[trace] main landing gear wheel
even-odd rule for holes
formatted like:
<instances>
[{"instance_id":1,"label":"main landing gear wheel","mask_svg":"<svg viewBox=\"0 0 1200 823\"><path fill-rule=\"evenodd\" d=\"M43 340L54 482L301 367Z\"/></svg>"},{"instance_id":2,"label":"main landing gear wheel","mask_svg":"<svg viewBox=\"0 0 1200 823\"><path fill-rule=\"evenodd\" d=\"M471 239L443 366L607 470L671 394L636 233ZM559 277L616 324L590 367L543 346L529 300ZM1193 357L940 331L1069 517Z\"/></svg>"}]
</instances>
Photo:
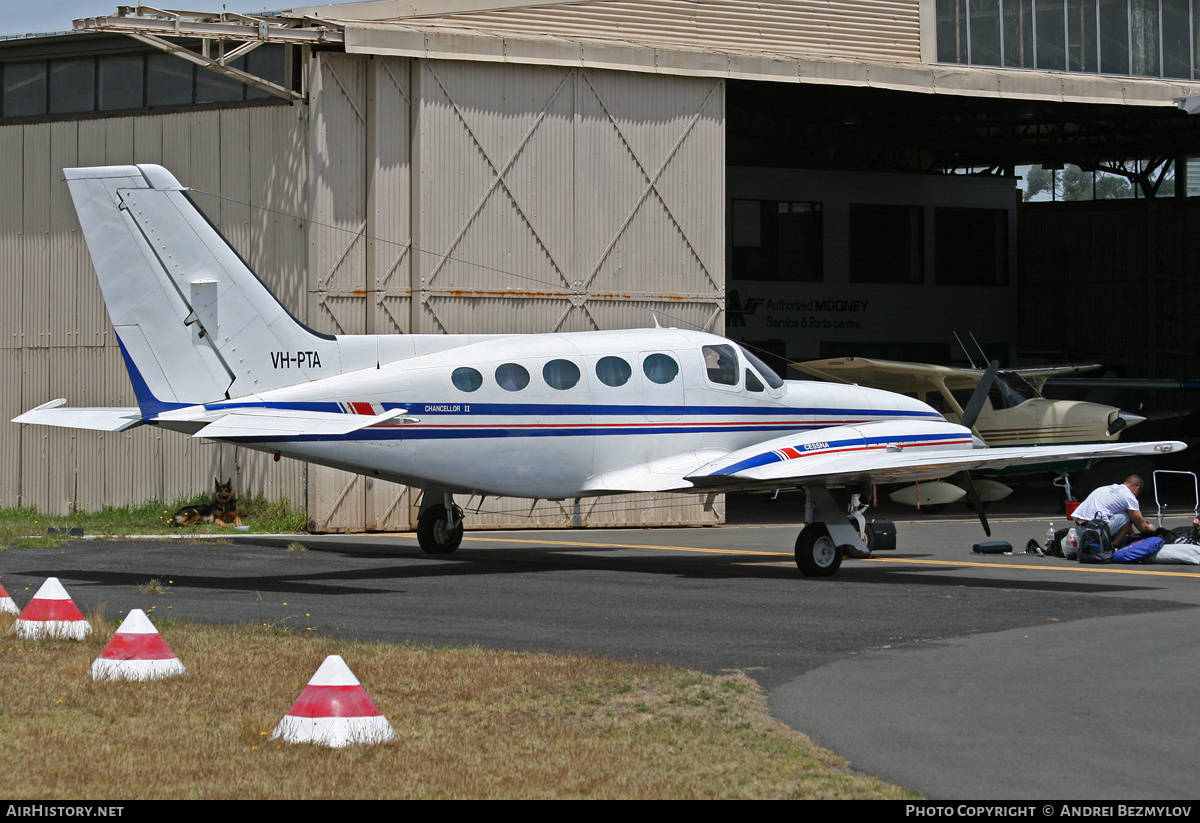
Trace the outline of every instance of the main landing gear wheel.
<instances>
[{"instance_id":1,"label":"main landing gear wheel","mask_svg":"<svg viewBox=\"0 0 1200 823\"><path fill-rule=\"evenodd\" d=\"M821 577L834 575L840 567L843 557L843 550L834 543L824 523L813 523L803 528L797 539L795 547L795 558L798 568L804 576Z\"/></svg>"},{"instance_id":2,"label":"main landing gear wheel","mask_svg":"<svg viewBox=\"0 0 1200 823\"><path fill-rule=\"evenodd\" d=\"M456 504L453 508L456 525L452 530L448 525L447 511L444 505L436 504L421 512L418 519L417 535L420 547L425 553L435 555L452 553L458 549L463 537L462 511Z\"/></svg>"}]
</instances>

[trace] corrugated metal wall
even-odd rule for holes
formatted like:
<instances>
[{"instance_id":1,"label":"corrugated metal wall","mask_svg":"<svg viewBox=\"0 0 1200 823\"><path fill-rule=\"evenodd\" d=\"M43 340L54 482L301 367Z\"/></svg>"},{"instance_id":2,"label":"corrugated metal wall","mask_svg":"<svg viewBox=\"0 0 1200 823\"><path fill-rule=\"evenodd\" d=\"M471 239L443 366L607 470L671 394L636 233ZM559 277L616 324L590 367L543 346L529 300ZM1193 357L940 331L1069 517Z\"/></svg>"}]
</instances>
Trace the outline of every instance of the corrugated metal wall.
<instances>
[{"instance_id":1,"label":"corrugated metal wall","mask_svg":"<svg viewBox=\"0 0 1200 823\"><path fill-rule=\"evenodd\" d=\"M304 221L284 215L303 214L304 147L298 124L304 107L269 106L176 114L81 120L0 127L0 154L5 168L4 197L0 199L0 261L4 293L0 301L0 375L6 388L0 403L4 421L51 398L66 396L72 405L134 405L134 397L105 311L62 173L63 167L144 162L162 163L193 189L193 197L289 307L296 311L304 291ZM0 456L7 471L0 473L0 506L36 506L49 513L174 498L210 491L213 476L233 477L240 495L262 492L271 497L303 501L303 465L283 463L228 445L210 445L147 427L114 434L7 424L0 425Z\"/></svg>"},{"instance_id":2,"label":"corrugated metal wall","mask_svg":"<svg viewBox=\"0 0 1200 823\"><path fill-rule=\"evenodd\" d=\"M654 311L665 325L723 331L724 295L724 83L715 79L664 77L578 69L427 60L416 63L419 107L417 124L420 179L417 185L418 252L415 256L418 329L423 332L545 332L640 327L652 324ZM720 522L724 503L706 511L698 498L662 495L608 500L539 504L531 514L532 525L645 525ZM528 505L501 500L468 521L484 525L518 525L527 521Z\"/></svg>"},{"instance_id":3,"label":"corrugated metal wall","mask_svg":"<svg viewBox=\"0 0 1200 823\"><path fill-rule=\"evenodd\" d=\"M648 326L655 311L663 324L722 330L724 297L723 231L724 86L721 80L649 76L559 68L320 54L313 76L310 170L311 202L310 267L317 284L309 310L313 327L330 332L429 333L548 332ZM718 521L724 506L706 511L696 499L669 496L659 499L585 501L582 505L542 503L529 516L529 503L493 500L468 520L472 525L669 524ZM314 467L309 471L309 517L320 530L403 528L413 522L418 497L390 484Z\"/></svg>"},{"instance_id":4,"label":"corrugated metal wall","mask_svg":"<svg viewBox=\"0 0 1200 823\"><path fill-rule=\"evenodd\" d=\"M606 0L602 2L572 3L457 13L443 17L411 17L413 25L463 31L481 30L491 32L610 40L722 50L822 55L833 57L920 61L920 1L914 0L761 0L751 3L740 0Z\"/></svg>"},{"instance_id":5,"label":"corrugated metal wall","mask_svg":"<svg viewBox=\"0 0 1200 823\"><path fill-rule=\"evenodd\" d=\"M312 57L310 106L274 106L0 127L0 156L11 170L0 206L0 262L8 273L1 302L0 374L13 389L0 401L8 418L59 395L74 405L134 405L134 401L60 170L65 166L160 162L193 190L192 196L291 311L317 330L333 333L546 332L646 326L652 323L721 331L724 305L724 83L719 79L664 77L586 70L321 54ZM306 501L313 528L332 531L403 529L414 523L416 496L398 485L202 442L145 427L112 435L6 424L0 435L0 454L17 470L0 479L3 505L34 505L51 512L207 492L212 476L234 476L238 491ZM708 510L690 496L539 504L530 518L528 501L489 501L472 525L619 525L718 522L724 505Z\"/></svg>"}]
</instances>

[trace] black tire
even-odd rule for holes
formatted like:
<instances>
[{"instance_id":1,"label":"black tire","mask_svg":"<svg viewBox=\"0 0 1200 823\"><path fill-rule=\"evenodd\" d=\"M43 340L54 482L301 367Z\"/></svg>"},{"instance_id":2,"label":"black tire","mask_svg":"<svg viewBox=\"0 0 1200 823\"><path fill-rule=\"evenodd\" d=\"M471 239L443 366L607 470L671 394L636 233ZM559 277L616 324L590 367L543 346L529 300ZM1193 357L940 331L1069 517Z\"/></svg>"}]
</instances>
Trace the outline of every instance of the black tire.
<instances>
[{"instance_id":1,"label":"black tire","mask_svg":"<svg viewBox=\"0 0 1200 823\"><path fill-rule=\"evenodd\" d=\"M422 511L419 516L417 534L420 547L425 553L433 555L451 554L459 548L463 537L462 509L454 505L454 510L457 527L452 530L447 528L447 513L443 504L436 504Z\"/></svg>"},{"instance_id":2,"label":"black tire","mask_svg":"<svg viewBox=\"0 0 1200 823\"><path fill-rule=\"evenodd\" d=\"M919 510L920 513L930 515L935 515L940 513L945 509L945 504L935 504L933 505L923 505Z\"/></svg>"},{"instance_id":3,"label":"black tire","mask_svg":"<svg viewBox=\"0 0 1200 823\"><path fill-rule=\"evenodd\" d=\"M795 545L795 559L800 572L806 577L822 577L831 576L836 573L840 566L843 558L842 548L834 544L824 523L814 523L807 526L800 532Z\"/></svg>"}]
</instances>

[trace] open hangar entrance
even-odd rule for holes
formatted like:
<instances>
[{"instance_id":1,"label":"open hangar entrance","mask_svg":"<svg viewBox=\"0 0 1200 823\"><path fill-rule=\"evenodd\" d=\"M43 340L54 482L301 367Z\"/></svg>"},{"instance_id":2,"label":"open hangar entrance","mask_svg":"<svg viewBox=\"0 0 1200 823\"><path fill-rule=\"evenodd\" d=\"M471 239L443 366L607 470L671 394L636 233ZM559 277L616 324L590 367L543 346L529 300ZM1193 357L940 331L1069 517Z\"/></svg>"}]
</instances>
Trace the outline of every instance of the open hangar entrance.
<instances>
[{"instance_id":1,"label":"open hangar entrance","mask_svg":"<svg viewBox=\"0 0 1200 823\"><path fill-rule=\"evenodd\" d=\"M1005 367L1100 362L1110 374L1136 378L1188 378L1200 375L1200 329L1192 317L1200 303L1200 198L1187 159L1200 151L1200 119L1174 107L1088 104L959 96L828 85L790 85L731 80L727 89L727 335L757 349L787 378L802 379L789 362L851 355L967 366L954 332L971 346L975 364L982 360L968 334ZM1125 439L1197 439L1200 395L1179 391L1067 389L1047 387L1047 396L1086 399L1140 411L1150 419L1125 435ZM1071 165L1124 179L1137 196L1115 199L1025 201L1021 178L1033 166L1060 169ZM1131 469L1118 460L1077 479L1080 492ZM730 496L730 516L768 516L773 507ZM1194 468L1186 453L1168 468Z\"/></svg>"},{"instance_id":2,"label":"open hangar entrance","mask_svg":"<svg viewBox=\"0 0 1200 823\"><path fill-rule=\"evenodd\" d=\"M1192 317L1200 300L1200 198L1186 196L1200 181L1187 179L1188 158L1200 152L1200 118L1168 106L1093 104L920 93L858 87L729 80L727 95L727 334L773 354L777 368L790 361L849 355L966 365L953 333L973 334L987 353L1007 366L1075 362L1100 363L1120 377L1177 378L1200 375L1200 329ZM1038 164L1050 170L1070 165L1127 179L1134 198L1023 202L1019 176ZM1105 400L1157 409L1196 409L1197 398L1189 393L1125 393ZM1187 434L1176 422L1173 432L1146 423L1135 437Z\"/></svg>"}]
</instances>

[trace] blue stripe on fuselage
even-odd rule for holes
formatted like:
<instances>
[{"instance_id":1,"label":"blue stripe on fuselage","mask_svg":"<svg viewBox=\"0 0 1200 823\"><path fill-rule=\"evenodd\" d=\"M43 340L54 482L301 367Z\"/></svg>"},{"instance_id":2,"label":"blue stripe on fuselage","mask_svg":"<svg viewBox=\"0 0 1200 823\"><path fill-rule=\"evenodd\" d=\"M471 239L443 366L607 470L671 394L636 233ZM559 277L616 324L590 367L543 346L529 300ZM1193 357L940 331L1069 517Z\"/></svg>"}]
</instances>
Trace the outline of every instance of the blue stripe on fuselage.
<instances>
[{"instance_id":1,"label":"blue stripe on fuselage","mask_svg":"<svg viewBox=\"0 0 1200 823\"><path fill-rule=\"evenodd\" d=\"M811 456L826 456L849 447L857 450L917 441L931 441L964 440L964 434L957 433L934 434L892 435L876 437L846 439L838 441L830 441L822 448L809 451L804 451L804 444L789 447L801 452L799 457L785 459L800 459ZM713 476L730 476L751 468L785 460L783 456L772 450L739 462L720 470L713 472Z\"/></svg>"},{"instance_id":2,"label":"blue stripe on fuselage","mask_svg":"<svg viewBox=\"0 0 1200 823\"><path fill-rule=\"evenodd\" d=\"M623 415L633 417L652 416L753 415L757 416L810 415L833 417L943 420L942 415L932 411L811 407L751 406L670 406L571 404L510 404L455 401L434 403L381 403L382 410L403 409L412 414L441 415L502 416L509 417L547 415L562 416L608 416ZM204 405L208 410L232 410L240 408L269 408L336 413L345 413L339 401L255 402L228 401Z\"/></svg>"}]
</instances>

